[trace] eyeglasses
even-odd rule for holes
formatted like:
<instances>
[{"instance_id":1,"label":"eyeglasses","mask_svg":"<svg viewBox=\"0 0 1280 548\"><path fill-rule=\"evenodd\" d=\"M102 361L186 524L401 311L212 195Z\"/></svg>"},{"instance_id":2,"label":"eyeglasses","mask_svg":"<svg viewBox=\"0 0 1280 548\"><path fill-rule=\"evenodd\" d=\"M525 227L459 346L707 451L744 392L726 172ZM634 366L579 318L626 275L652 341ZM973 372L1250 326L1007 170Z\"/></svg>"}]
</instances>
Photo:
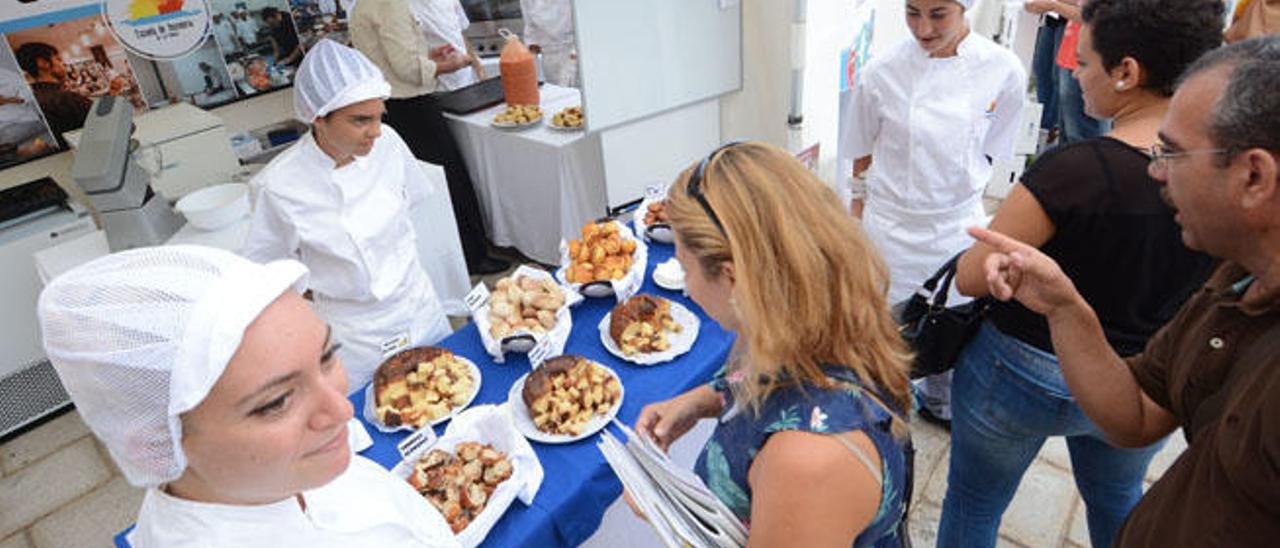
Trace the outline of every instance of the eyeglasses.
<instances>
[{"instance_id":1,"label":"eyeglasses","mask_svg":"<svg viewBox=\"0 0 1280 548\"><path fill-rule=\"evenodd\" d=\"M735 145L741 144L743 140L732 140L716 148L701 161L686 185L687 194L698 202L707 214L709 218L721 233L727 238L727 234L722 223L710 205L702 191L701 186L705 170L712 159L719 153Z\"/></svg>"},{"instance_id":2,"label":"eyeglasses","mask_svg":"<svg viewBox=\"0 0 1280 548\"><path fill-rule=\"evenodd\" d=\"M1170 152L1164 144L1156 143L1150 147L1149 152L1151 158L1150 162L1152 166L1161 169L1166 169L1168 160L1181 158L1198 154L1222 154L1229 151L1223 148L1205 149L1198 149L1175 152Z\"/></svg>"}]
</instances>

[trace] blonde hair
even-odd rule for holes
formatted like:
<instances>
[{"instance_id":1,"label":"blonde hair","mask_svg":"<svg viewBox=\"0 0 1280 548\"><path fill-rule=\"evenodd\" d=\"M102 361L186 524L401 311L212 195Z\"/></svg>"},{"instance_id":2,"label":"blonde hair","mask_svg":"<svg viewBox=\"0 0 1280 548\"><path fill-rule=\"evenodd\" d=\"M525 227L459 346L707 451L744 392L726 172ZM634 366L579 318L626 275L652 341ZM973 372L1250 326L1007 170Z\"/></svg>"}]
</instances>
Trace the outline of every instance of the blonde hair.
<instances>
[{"instance_id":1,"label":"blonde hair","mask_svg":"<svg viewBox=\"0 0 1280 548\"><path fill-rule=\"evenodd\" d=\"M886 267L856 221L841 206L835 194L786 151L762 143L742 143L716 151L706 160L699 188L723 226L723 232L687 189L697 165L683 171L667 195L667 213L680 245L697 258L704 273L713 278L722 274L724 261L734 264L734 298L741 321L739 339L746 355L735 367L745 373L737 391L755 409L779 385L776 374L825 389L835 385L821 370L821 364L847 367L870 389L863 392L880 401L872 392L876 387L904 413L911 408L907 370L911 355L887 306L888 277ZM894 433L906 433L904 420L895 413Z\"/></svg>"}]
</instances>

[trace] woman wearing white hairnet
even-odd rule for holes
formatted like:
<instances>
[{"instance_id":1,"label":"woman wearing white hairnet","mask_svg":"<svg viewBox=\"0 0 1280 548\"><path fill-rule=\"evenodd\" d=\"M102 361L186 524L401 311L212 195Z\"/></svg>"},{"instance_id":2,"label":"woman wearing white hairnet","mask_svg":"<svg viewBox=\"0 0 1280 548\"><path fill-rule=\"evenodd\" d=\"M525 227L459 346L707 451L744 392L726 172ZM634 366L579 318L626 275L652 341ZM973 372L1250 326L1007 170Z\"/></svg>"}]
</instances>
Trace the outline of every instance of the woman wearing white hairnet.
<instances>
[{"instance_id":1,"label":"woman wearing white hairnet","mask_svg":"<svg viewBox=\"0 0 1280 548\"><path fill-rule=\"evenodd\" d=\"M127 251L96 259L55 279L41 294L38 309L46 353L86 423L103 442L130 483L148 489L130 542L138 548L215 546L222 547L457 546L444 519L405 482L348 449L347 424L353 413L343 369L331 332L298 294L306 284L307 269L292 259L260 265L221 250L195 246L166 246Z\"/></svg>"},{"instance_id":2,"label":"woman wearing white hairnet","mask_svg":"<svg viewBox=\"0 0 1280 548\"><path fill-rule=\"evenodd\" d=\"M986 223L981 196L991 176L993 160L1011 156L1026 91L1026 74L1014 53L971 31L964 14L975 0L906 0L906 22L914 39L906 39L873 60L857 78L847 118L842 123L849 156L855 159L852 209L883 256L890 270L889 303L905 302L945 261L973 244L965 228ZM950 419L949 373L923 379L922 417L946 420Z\"/></svg>"},{"instance_id":3,"label":"woman wearing white hairnet","mask_svg":"<svg viewBox=\"0 0 1280 548\"><path fill-rule=\"evenodd\" d=\"M294 82L295 106L298 118L312 125L312 130L263 169L251 182L256 198L250 231L242 254L258 262L295 257L312 271L310 286L318 314L332 326L334 338L344 344L341 353L353 391L367 384L384 356L403 347L437 342L451 331L437 294L419 261L415 235L408 213L412 203L426 199L428 184L420 164L394 130L380 123L390 89L375 66L357 51L326 39L318 42L305 56ZM461 258L461 248L452 234L435 234L422 237L452 239L453 255ZM448 260L443 256L424 258L436 262Z\"/></svg>"}]
</instances>

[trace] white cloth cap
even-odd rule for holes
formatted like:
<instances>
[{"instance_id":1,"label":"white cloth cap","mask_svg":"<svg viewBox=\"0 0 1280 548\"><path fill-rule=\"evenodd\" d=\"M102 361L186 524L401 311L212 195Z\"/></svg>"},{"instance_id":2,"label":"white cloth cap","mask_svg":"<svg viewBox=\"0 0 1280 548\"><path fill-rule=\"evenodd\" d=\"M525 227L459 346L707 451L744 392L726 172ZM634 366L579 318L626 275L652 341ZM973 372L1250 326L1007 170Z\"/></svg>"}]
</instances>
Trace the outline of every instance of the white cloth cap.
<instances>
[{"instance_id":1,"label":"white cloth cap","mask_svg":"<svg viewBox=\"0 0 1280 548\"><path fill-rule=\"evenodd\" d=\"M293 259L261 265L223 250L198 246L162 246L115 253L81 265L54 279L39 296L38 313L47 355L86 423L104 443L128 480L138 487L152 487L177 479L186 468L180 417L203 401L238 348L246 328L271 303L291 288L300 291L305 287L307 268Z\"/></svg>"},{"instance_id":2,"label":"white cloth cap","mask_svg":"<svg viewBox=\"0 0 1280 548\"><path fill-rule=\"evenodd\" d=\"M975 0L954 0L959 4L960 4L965 11L968 11L974 4Z\"/></svg>"},{"instance_id":3,"label":"white cloth cap","mask_svg":"<svg viewBox=\"0 0 1280 548\"><path fill-rule=\"evenodd\" d=\"M390 96L391 88L378 68L365 55L354 49L328 39L322 39L309 49L296 73L294 82L295 112L298 119L309 124L318 118L349 105L371 99L386 98Z\"/></svg>"}]
</instances>

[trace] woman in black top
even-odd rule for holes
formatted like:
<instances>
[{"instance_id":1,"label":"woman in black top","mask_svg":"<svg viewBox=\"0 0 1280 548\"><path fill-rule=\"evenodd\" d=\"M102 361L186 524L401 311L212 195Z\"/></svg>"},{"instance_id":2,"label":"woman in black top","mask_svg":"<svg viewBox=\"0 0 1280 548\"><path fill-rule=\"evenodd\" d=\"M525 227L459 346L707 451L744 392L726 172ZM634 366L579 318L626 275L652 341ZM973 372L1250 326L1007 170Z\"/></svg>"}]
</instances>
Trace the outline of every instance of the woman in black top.
<instances>
[{"instance_id":1,"label":"woman in black top","mask_svg":"<svg viewBox=\"0 0 1280 548\"><path fill-rule=\"evenodd\" d=\"M1212 271L1212 259L1184 248L1173 212L1161 197L1159 185L1146 173L1154 143L1177 77L1190 62L1221 43L1221 0L1090 0L1084 7L1077 71L1088 115L1115 120L1109 135L1060 147L1043 154L1025 173L994 217L990 228L1031 244L1056 260L1100 317L1108 340L1120 355L1136 354ZM938 539L938 546L994 546L1000 519L1027 468L1048 436L1066 436L1076 482L1086 505L1090 536L1093 546L1108 546L1127 514L1140 497L1147 464L1163 442L1139 450L1110 447L1099 430L1076 405L1058 368L1045 319L1014 302L997 304L958 361L953 382L953 415L949 475ZM961 257L956 280L961 292L975 297L988 294L982 265L992 248L978 242Z\"/></svg>"}]
</instances>

